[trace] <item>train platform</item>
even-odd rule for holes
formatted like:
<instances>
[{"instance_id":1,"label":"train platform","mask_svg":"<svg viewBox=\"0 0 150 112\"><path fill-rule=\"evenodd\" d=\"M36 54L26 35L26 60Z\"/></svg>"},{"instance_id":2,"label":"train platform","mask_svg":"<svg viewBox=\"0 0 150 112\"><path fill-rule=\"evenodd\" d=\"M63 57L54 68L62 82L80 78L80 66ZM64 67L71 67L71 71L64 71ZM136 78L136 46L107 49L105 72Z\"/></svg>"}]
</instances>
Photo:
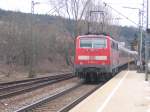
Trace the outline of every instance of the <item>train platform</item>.
<instances>
[{"instance_id":1,"label":"train platform","mask_svg":"<svg viewBox=\"0 0 150 112\"><path fill-rule=\"evenodd\" d=\"M77 105L71 110L68 112L150 112L150 83L144 81L145 79L145 74L143 73L137 73L136 71L132 70L127 70L121 72L109 81L96 91L80 103Z\"/></svg>"}]
</instances>

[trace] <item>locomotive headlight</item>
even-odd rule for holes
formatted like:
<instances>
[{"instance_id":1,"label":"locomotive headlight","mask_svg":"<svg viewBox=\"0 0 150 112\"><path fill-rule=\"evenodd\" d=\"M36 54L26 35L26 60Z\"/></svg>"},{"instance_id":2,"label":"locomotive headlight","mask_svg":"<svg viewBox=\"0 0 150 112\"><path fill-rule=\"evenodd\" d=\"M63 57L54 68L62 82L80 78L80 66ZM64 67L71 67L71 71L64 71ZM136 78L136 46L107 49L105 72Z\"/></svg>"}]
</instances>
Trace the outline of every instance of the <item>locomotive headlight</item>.
<instances>
[{"instance_id":1,"label":"locomotive headlight","mask_svg":"<svg viewBox=\"0 0 150 112\"><path fill-rule=\"evenodd\" d=\"M89 60L89 56L78 56L78 60Z\"/></svg>"},{"instance_id":2,"label":"locomotive headlight","mask_svg":"<svg viewBox=\"0 0 150 112\"><path fill-rule=\"evenodd\" d=\"M95 60L107 60L107 56L95 56Z\"/></svg>"},{"instance_id":3,"label":"locomotive headlight","mask_svg":"<svg viewBox=\"0 0 150 112\"><path fill-rule=\"evenodd\" d=\"M104 61L103 63L102 61L102 65L105 65Z\"/></svg>"},{"instance_id":4,"label":"locomotive headlight","mask_svg":"<svg viewBox=\"0 0 150 112\"><path fill-rule=\"evenodd\" d=\"M83 65L82 61L81 63L80 61L80 65Z\"/></svg>"}]
</instances>

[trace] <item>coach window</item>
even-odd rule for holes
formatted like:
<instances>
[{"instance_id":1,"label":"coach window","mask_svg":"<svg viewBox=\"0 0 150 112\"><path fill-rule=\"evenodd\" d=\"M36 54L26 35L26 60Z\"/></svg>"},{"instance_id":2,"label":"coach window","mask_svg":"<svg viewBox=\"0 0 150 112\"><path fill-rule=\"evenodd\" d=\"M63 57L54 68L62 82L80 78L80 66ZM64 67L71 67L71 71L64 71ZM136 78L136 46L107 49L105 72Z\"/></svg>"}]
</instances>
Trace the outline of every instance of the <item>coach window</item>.
<instances>
[{"instance_id":1,"label":"coach window","mask_svg":"<svg viewBox=\"0 0 150 112\"><path fill-rule=\"evenodd\" d=\"M111 48L115 48L115 44L112 40Z\"/></svg>"},{"instance_id":2,"label":"coach window","mask_svg":"<svg viewBox=\"0 0 150 112\"><path fill-rule=\"evenodd\" d=\"M118 44L116 43L114 43L113 48L116 50L118 50Z\"/></svg>"},{"instance_id":3,"label":"coach window","mask_svg":"<svg viewBox=\"0 0 150 112\"><path fill-rule=\"evenodd\" d=\"M118 44L116 42L116 50L118 50Z\"/></svg>"}]
</instances>

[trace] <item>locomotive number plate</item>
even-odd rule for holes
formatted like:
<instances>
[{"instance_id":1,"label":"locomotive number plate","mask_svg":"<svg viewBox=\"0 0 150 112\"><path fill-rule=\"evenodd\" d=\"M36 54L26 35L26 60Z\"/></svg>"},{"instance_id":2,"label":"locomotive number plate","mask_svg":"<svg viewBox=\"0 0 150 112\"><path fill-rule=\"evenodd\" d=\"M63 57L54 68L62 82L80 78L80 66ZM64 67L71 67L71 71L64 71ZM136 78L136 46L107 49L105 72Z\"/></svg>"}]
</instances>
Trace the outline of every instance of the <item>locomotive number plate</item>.
<instances>
[{"instance_id":1,"label":"locomotive number plate","mask_svg":"<svg viewBox=\"0 0 150 112\"><path fill-rule=\"evenodd\" d=\"M91 56L90 55L89 60L95 60L95 56Z\"/></svg>"}]
</instances>

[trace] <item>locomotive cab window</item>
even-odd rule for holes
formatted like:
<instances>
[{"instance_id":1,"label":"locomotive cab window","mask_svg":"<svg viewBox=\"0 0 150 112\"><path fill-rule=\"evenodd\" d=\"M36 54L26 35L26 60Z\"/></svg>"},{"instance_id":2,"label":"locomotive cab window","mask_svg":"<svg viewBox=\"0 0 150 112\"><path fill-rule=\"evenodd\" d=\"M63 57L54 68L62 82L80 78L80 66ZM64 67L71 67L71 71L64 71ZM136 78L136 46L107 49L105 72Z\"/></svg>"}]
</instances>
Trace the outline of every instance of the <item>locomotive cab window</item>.
<instances>
[{"instance_id":1,"label":"locomotive cab window","mask_svg":"<svg viewBox=\"0 0 150 112\"><path fill-rule=\"evenodd\" d=\"M80 47L83 48L92 48L92 41L87 39L80 39Z\"/></svg>"},{"instance_id":2,"label":"locomotive cab window","mask_svg":"<svg viewBox=\"0 0 150 112\"><path fill-rule=\"evenodd\" d=\"M80 47L83 48L106 48L107 44L107 40L104 38L94 38L90 39L80 39Z\"/></svg>"}]
</instances>

